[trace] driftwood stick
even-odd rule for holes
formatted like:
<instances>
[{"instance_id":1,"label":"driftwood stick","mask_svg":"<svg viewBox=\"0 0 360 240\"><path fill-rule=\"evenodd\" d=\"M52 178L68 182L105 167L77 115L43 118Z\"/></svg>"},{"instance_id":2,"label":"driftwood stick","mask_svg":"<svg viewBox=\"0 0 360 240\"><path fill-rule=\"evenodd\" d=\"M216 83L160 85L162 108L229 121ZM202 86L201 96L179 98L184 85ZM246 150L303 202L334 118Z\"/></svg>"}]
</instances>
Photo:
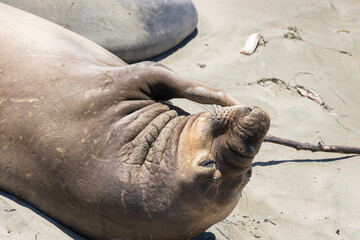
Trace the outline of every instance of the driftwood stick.
<instances>
[{"instance_id":1,"label":"driftwood stick","mask_svg":"<svg viewBox=\"0 0 360 240\"><path fill-rule=\"evenodd\" d=\"M335 145L325 145L319 142L318 144L303 143L283 138L276 137L274 136L266 135L264 142L269 142L277 144L283 145L294 148L297 150L306 150L314 152L320 151L321 152L331 152L347 154L360 154L360 147L345 146Z\"/></svg>"}]
</instances>

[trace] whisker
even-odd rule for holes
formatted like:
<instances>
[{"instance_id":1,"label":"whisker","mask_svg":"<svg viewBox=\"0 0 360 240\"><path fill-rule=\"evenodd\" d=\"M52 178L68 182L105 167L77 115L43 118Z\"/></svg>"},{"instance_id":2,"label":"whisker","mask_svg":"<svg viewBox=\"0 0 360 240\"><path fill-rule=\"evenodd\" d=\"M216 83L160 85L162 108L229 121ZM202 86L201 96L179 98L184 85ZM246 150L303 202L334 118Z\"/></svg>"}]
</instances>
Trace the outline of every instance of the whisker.
<instances>
[{"instance_id":1,"label":"whisker","mask_svg":"<svg viewBox=\"0 0 360 240\"><path fill-rule=\"evenodd\" d=\"M196 102L194 102L195 104L207 112L210 113L211 116L213 116L213 112L212 109L211 109L206 105L201 104Z\"/></svg>"},{"instance_id":2,"label":"whisker","mask_svg":"<svg viewBox=\"0 0 360 240\"><path fill-rule=\"evenodd\" d=\"M218 105L211 105L211 107L215 114L218 110Z\"/></svg>"},{"instance_id":3,"label":"whisker","mask_svg":"<svg viewBox=\"0 0 360 240\"><path fill-rule=\"evenodd\" d=\"M203 199L203 198L209 190L210 190L214 183L214 181L212 181L210 185L205 192L201 195L200 200Z\"/></svg>"},{"instance_id":4,"label":"whisker","mask_svg":"<svg viewBox=\"0 0 360 240\"><path fill-rule=\"evenodd\" d=\"M238 97L239 103L242 104L239 106L243 106L242 105L245 106L249 107L250 106L247 101L247 99L246 101L244 97Z\"/></svg>"},{"instance_id":5,"label":"whisker","mask_svg":"<svg viewBox=\"0 0 360 240\"><path fill-rule=\"evenodd\" d=\"M251 106L258 106L259 108L260 103L259 99L251 99Z\"/></svg>"},{"instance_id":6,"label":"whisker","mask_svg":"<svg viewBox=\"0 0 360 240\"><path fill-rule=\"evenodd\" d=\"M210 105L206 105L211 112L215 113L217 111L214 109L214 105L212 104Z\"/></svg>"},{"instance_id":7,"label":"whisker","mask_svg":"<svg viewBox=\"0 0 360 240\"><path fill-rule=\"evenodd\" d=\"M278 151L275 147L273 143L269 142L264 142L270 145L273 149L275 151L278 153Z\"/></svg>"},{"instance_id":8,"label":"whisker","mask_svg":"<svg viewBox=\"0 0 360 240\"><path fill-rule=\"evenodd\" d=\"M248 202L249 204L247 193L246 195L245 188L248 186L245 186L242 190L242 194L243 192L246 200L246 205L247 203L246 207L248 207Z\"/></svg>"},{"instance_id":9,"label":"whisker","mask_svg":"<svg viewBox=\"0 0 360 240\"><path fill-rule=\"evenodd\" d=\"M280 125L275 124L271 124L270 127L273 128L279 129L283 129L284 128Z\"/></svg>"},{"instance_id":10,"label":"whisker","mask_svg":"<svg viewBox=\"0 0 360 240\"><path fill-rule=\"evenodd\" d=\"M216 138L215 143L215 159L218 159L218 146L219 146L218 142L218 138Z\"/></svg>"},{"instance_id":11,"label":"whisker","mask_svg":"<svg viewBox=\"0 0 360 240\"><path fill-rule=\"evenodd\" d=\"M215 194L213 200L214 203L217 196L219 188L219 183L220 182L216 181L216 189ZM215 181L214 180L214 182L215 182Z\"/></svg>"}]
</instances>

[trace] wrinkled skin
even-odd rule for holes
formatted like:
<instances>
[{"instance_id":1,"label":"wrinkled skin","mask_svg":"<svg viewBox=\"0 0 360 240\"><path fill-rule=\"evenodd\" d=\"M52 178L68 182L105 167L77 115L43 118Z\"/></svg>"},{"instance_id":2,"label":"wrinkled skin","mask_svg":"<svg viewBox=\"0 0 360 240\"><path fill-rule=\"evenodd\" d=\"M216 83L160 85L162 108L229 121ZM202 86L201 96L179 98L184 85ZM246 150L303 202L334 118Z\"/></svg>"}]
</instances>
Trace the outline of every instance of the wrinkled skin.
<instances>
[{"instance_id":1,"label":"wrinkled skin","mask_svg":"<svg viewBox=\"0 0 360 240\"><path fill-rule=\"evenodd\" d=\"M197 82L185 79L160 64L147 62L129 65L99 46L75 34L42 19L7 6L0 4L0 20L3 24L0 35L1 52L0 63L0 187L24 199L58 221L89 238L100 239L187 239L200 233L229 214L238 202L243 188L249 180L251 173L251 164L269 127L270 121L268 114L259 108L239 107L236 101L225 93ZM188 99L201 103L217 104L225 107L215 111L191 115L165 101L175 97Z\"/></svg>"}]
</instances>

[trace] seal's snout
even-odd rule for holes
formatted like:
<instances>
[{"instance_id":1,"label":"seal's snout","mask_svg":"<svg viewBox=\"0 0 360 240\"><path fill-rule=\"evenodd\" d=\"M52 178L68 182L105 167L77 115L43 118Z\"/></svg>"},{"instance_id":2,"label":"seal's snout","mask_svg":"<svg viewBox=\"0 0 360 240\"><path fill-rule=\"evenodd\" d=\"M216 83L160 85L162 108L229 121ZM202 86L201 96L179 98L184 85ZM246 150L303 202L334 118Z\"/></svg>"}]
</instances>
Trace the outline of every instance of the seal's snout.
<instances>
[{"instance_id":1,"label":"seal's snout","mask_svg":"<svg viewBox=\"0 0 360 240\"><path fill-rule=\"evenodd\" d=\"M262 109L258 107L242 107L236 106L234 107L228 107L220 109L212 117L214 122L214 125L217 130L222 129L221 136L218 137L222 144L221 149L222 158L225 162L234 167L248 167L259 150L263 140L270 126L270 116Z\"/></svg>"},{"instance_id":2,"label":"seal's snout","mask_svg":"<svg viewBox=\"0 0 360 240\"><path fill-rule=\"evenodd\" d=\"M233 131L239 134L244 138L259 138L264 137L270 126L270 118L269 114L262 109L256 106L252 107L243 107L235 106L233 107L226 107L218 110L212 114L211 118L213 127L216 132L220 129L227 131Z\"/></svg>"},{"instance_id":3,"label":"seal's snout","mask_svg":"<svg viewBox=\"0 0 360 240\"><path fill-rule=\"evenodd\" d=\"M238 126L243 129L241 130L240 128L240 131L245 132L249 137L256 138L260 138L261 140L262 141L270 127L270 118L269 114L262 109L258 107L254 106L253 108L248 108L249 113L243 118L239 117L239 118L235 120L238 122Z\"/></svg>"}]
</instances>

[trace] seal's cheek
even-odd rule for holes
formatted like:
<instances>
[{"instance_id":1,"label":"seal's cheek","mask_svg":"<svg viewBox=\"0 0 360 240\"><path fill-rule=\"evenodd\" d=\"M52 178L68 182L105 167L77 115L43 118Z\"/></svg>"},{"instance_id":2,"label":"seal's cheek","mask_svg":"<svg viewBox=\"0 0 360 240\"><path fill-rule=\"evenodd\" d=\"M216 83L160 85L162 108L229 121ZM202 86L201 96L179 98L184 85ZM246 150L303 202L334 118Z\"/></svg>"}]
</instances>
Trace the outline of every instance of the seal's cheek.
<instances>
[{"instance_id":1,"label":"seal's cheek","mask_svg":"<svg viewBox=\"0 0 360 240\"><path fill-rule=\"evenodd\" d=\"M214 137L205 129L210 127L207 120L208 119L201 114L189 120L183 130L179 139L178 154L178 158L180 166L184 173L184 177L192 179L196 178L200 175L211 179L216 168L215 160L215 156L212 155L214 144Z\"/></svg>"}]
</instances>

